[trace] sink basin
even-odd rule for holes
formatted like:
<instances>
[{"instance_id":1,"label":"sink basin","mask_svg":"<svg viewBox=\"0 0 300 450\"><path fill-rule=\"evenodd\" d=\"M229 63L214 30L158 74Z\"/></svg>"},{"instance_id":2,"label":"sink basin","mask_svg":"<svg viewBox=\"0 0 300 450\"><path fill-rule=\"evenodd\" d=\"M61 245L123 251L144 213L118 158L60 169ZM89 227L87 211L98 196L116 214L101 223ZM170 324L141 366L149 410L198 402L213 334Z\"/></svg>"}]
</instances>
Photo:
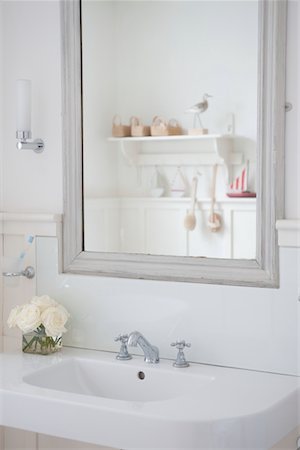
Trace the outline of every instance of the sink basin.
<instances>
[{"instance_id":1,"label":"sink basin","mask_svg":"<svg viewBox=\"0 0 300 450\"><path fill-rule=\"evenodd\" d=\"M146 364L142 357L135 356L131 361L117 361L114 353L70 348L64 348L62 352L47 356L23 355L19 349L19 341L16 341L16 347L0 353L0 425L26 430L123 450L231 450L235 449L252 450L269 450L286 435L300 425L300 395L299 378L274 374L197 364L191 364L187 369L175 369L169 360L160 359L159 364Z\"/></svg>"},{"instance_id":2,"label":"sink basin","mask_svg":"<svg viewBox=\"0 0 300 450\"><path fill-rule=\"evenodd\" d=\"M144 364L142 369L138 370L135 363L119 363L114 361L112 356L112 362L100 362L95 360L76 358L72 358L28 375L23 378L26 383L40 387L78 394L100 397L124 401L145 402L161 401L185 395L193 395L193 393L214 380L213 376L200 375L196 377L183 372L179 370L171 372L160 370L159 366L154 365L147 368ZM188 377L188 383L186 377Z\"/></svg>"}]
</instances>

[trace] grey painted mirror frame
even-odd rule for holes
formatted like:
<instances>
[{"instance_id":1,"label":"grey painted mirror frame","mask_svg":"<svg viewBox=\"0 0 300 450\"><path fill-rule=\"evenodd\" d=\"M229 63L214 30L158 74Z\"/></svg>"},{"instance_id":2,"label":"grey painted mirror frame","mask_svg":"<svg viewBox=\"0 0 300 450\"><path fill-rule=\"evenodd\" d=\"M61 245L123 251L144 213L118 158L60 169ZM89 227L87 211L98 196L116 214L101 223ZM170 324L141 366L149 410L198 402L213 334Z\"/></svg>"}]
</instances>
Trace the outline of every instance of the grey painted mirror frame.
<instances>
[{"instance_id":1,"label":"grey painted mirror frame","mask_svg":"<svg viewBox=\"0 0 300 450\"><path fill-rule=\"evenodd\" d=\"M258 176L257 189L257 260L232 260L197 257L186 257L87 252L83 251L83 241L82 146L81 58L80 0L67 0L61 2L63 89L63 130L64 180L63 261L63 271L71 273L144 279L268 287L279 287L279 260L275 222L283 217L284 197L284 148L286 20L287 4L286 0L272 1L261 0L259 7L259 48L258 101L257 172Z\"/></svg>"}]
</instances>

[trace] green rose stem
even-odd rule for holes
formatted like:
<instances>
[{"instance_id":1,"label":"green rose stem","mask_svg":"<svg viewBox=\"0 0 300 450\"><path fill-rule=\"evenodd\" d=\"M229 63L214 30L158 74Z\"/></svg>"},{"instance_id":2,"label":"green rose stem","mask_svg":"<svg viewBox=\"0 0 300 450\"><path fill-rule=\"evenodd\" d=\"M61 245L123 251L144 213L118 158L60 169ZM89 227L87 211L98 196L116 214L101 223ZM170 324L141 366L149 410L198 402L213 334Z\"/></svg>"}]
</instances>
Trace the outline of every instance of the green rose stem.
<instances>
[{"instance_id":1,"label":"green rose stem","mask_svg":"<svg viewBox=\"0 0 300 450\"><path fill-rule=\"evenodd\" d=\"M46 353L47 349L53 349L59 344L61 344L61 341L62 337L60 336L55 337L49 336L47 336L45 329L45 327L41 324L37 329L32 332L35 333L35 337L34 335L28 343L24 334L23 337L23 343L26 344L22 347L24 352L28 349L32 347L34 344L34 348L35 352L37 351L37 347L39 343L40 345L41 351L42 353Z\"/></svg>"}]
</instances>

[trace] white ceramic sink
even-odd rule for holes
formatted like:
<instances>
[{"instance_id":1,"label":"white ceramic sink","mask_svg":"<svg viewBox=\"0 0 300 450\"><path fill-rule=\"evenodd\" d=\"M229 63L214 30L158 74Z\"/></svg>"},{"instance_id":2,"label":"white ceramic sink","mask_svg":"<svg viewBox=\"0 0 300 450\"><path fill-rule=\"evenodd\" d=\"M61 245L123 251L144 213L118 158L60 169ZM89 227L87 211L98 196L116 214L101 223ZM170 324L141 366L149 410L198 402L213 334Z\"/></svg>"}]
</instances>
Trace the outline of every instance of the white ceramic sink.
<instances>
[{"instance_id":1,"label":"white ceramic sink","mask_svg":"<svg viewBox=\"0 0 300 450\"><path fill-rule=\"evenodd\" d=\"M79 358L72 358L49 367L37 371L24 377L25 382L39 387L72 393L126 401L141 402L149 402L166 400L185 395L191 395L195 392L214 380L214 376L200 375L196 376L180 371L166 371L158 370L159 366L152 366L148 368L143 363L140 371L135 365L123 363L116 363L112 354L111 361L101 361Z\"/></svg>"},{"instance_id":2,"label":"white ceramic sink","mask_svg":"<svg viewBox=\"0 0 300 450\"><path fill-rule=\"evenodd\" d=\"M268 450L300 424L300 396L299 379L295 377L195 364L185 369L174 369L171 361L162 360L157 364L147 364L138 356L129 361L117 361L113 353L66 348L60 353L50 356L22 355L19 346L0 354L0 425L22 429L124 450L237 450ZM140 371L145 375L144 379L139 378Z\"/></svg>"}]
</instances>

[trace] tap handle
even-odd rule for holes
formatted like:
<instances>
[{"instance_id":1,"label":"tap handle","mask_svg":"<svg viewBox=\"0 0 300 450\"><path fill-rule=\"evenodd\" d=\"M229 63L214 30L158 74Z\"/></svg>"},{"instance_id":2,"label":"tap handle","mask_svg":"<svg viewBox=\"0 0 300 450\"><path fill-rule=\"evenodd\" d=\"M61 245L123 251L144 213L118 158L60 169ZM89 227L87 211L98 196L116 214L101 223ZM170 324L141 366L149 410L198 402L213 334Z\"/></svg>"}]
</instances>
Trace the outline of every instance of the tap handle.
<instances>
[{"instance_id":1,"label":"tap handle","mask_svg":"<svg viewBox=\"0 0 300 450\"><path fill-rule=\"evenodd\" d=\"M186 343L185 340L178 341L178 340L175 342L171 343L172 348L173 347L175 347L179 350L183 350L185 347L189 348L191 347L191 343Z\"/></svg>"},{"instance_id":2,"label":"tap handle","mask_svg":"<svg viewBox=\"0 0 300 450\"><path fill-rule=\"evenodd\" d=\"M119 334L116 338L115 336L115 340L114 338L115 342L121 341L120 342L123 344L127 344L129 336L127 335L129 334Z\"/></svg>"},{"instance_id":3,"label":"tap handle","mask_svg":"<svg viewBox=\"0 0 300 450\"><path fill-rule=\"evenodd\" d=\"M190 343L186 343L185 340L180 340L182 341L178 341L171 343L172 348L173 347L176 347L178 350L177 356L175 361L173 364L174 367L179 368L184 368L189 366L189 364L186 360L183 350L186 347L191 347L191 345Z\"/></svg>"},{"instance_id":4,"label":"tap handle","mask_svg":"<svg viewBox=\"0 0 300 450\"><path fill-rule=\"evenodd\" d=\"M129 354L127 346L128 338L129 338L128 334L120 334L114 339L116 343L117 342L119 341L121 342L121 346L119 352L116 357L116 359L121 360L128 360L132 359L132 356Z\"/></svg>"}]
</instances>

